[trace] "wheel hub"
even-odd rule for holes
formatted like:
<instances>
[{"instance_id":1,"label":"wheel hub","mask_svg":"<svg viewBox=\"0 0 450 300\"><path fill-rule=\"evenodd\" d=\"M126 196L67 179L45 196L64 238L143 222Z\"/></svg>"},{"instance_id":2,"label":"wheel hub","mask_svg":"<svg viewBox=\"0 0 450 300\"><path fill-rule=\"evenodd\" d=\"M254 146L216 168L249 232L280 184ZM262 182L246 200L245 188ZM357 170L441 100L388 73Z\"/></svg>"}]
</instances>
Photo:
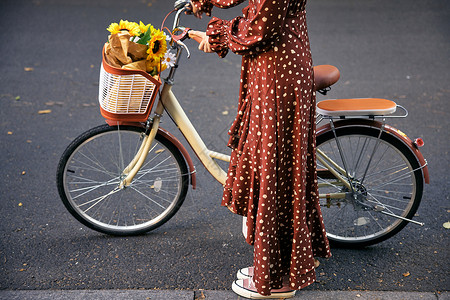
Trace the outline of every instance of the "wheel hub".
<instances>
[{"instance_id":1,"label":"wheel hub","mask_svg":"<svg viewBox=\"0 0 450 300\"><path fill-rule=\"evenodd\" d=\"M345 199L354 206L355 210L367 210L368 206L364 204L366 202L368 193L367 189L364 185L357 181L352 183L353 191L348 190L348 188L343 189L345 193L346 191L346 195Z\"/></svg>"}]
</instances>

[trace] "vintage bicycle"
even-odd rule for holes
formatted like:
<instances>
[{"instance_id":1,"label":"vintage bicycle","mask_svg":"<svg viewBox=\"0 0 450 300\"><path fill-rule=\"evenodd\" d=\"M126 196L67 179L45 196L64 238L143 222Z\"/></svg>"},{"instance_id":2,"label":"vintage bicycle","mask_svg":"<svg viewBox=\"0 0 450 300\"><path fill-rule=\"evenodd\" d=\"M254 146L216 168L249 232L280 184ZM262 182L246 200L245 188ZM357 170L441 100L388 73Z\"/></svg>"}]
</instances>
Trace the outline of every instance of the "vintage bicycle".
<instances>
[{"instance_id":1,"label":"vintage bicycle","mask_svg":"<svg viewBox=\"0 0 450 300\"><path fill-rule=\"evenodd\" d=\"M176 52L176 62L162 82L141 71L116 69L108 65L103 57L100 77L99 98L102 115L107 119L107 123L84 132L69 145L62 155L57 170L57 183L59 194L66 208L80 222L90 228L103 233L122 236L142 234L158 227L166 222L178 211L186 196L189 186L196 187L196 169L185 147L173 134L160 127L160 121L164 111L168 113L206 169L217 181L224 184L227 174L216 160L229 162L231 156L210 150L205 144L187 116L172 90L176 70L183 51L190 51L184 42L189 36L189 29L179 25L180 18L188 8L186 0L175 1L175 13L171 46ZM359 247L378 243L395 235L408 223L423 224L412 219L419 206L423 192L424 184L429 182L427 163L419 150L423 143L422 139L411 140L403 132L385 123L388 118L408 116L407 110L389 99L365 98L324 100L317 103L317 124L324 124L317 129L317 168L320 202L328 237L333 244L342 246ZM314 66L316 90L325 95L341 75L336 67L330 65ZM114 97L114 106L109 102Z\"/></svg>"}]
</instances>

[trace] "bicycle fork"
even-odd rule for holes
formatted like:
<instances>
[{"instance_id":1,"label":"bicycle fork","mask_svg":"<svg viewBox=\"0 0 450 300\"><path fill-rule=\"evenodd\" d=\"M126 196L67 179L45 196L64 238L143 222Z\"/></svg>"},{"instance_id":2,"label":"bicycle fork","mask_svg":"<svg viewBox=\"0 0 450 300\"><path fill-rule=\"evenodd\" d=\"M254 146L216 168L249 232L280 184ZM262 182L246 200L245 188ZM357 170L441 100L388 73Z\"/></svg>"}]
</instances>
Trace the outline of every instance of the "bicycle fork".
<instances>
[{"instance_id":1,"label":"bicycle fork","mask_svg":"<svg viewBox=\"0 0 450 300\"><path fill-rule=\"evenodd\" d=\"M125 176L121 181L119 185L121 189L128 187L140 169L143 165L146 159L153 141L154 140L159 127L160 121L164 108L161 102L162 101L158 101L157 107L156 107L151 127L149 134L144 136L142 143L138 151L133 159L123 171L122 173L122 177Z\"/></svg>"}]
</instances>

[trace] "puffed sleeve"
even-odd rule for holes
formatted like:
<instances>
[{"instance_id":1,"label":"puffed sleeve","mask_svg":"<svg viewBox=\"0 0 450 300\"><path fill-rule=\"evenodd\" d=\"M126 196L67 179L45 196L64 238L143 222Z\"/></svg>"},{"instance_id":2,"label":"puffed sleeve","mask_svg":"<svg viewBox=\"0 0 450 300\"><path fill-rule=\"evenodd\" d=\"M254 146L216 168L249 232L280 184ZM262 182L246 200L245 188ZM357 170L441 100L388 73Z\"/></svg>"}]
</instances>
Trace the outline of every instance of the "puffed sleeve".
<instances>
[{"instance_id":1,"label":"puffed sleeve","mask_svg":"<svg viewBox=\"0 0 450 300\"><path fill-rule=\"evenodd\" d=\"M274 45L280 34L283 26L287 11L287 2L271 0L259 0L255 4L251 4L243 9L243 16L240 16L230 21L226 21L215 17L210 21L206 32L213 51L217 52L219 56L224 57L229 49L237 54L244 55L250 55L258 53Z\"/></svg>"},{"instance_id":2,"label":"puffed sleeve","mask_svg":"<svg viewBox=\"0 0 450 300\"><path fill-rule=\"evenodd\" d=\"M237 5L247 0L191 0L192 4L199 10L207 14L207 15L211 15L211 11L214 5L215 6L221 8L229 8Z\"/></svg>"},{"instance_id":3,"label":"puffed sleeve","mask_svg":"<svg viewBox=\"0 0 450 300\"><path fill-rule=\"evenodd\" d=\"M208 27L206 33L209 37L209 42L213 51L217 53L221 58L225 57L228 52L229 46L228 47L229 41L228 36L229 28L231 21L222 20L218 18L213 17L211 21L209 22Z\"/></svg>"}]
</instances>

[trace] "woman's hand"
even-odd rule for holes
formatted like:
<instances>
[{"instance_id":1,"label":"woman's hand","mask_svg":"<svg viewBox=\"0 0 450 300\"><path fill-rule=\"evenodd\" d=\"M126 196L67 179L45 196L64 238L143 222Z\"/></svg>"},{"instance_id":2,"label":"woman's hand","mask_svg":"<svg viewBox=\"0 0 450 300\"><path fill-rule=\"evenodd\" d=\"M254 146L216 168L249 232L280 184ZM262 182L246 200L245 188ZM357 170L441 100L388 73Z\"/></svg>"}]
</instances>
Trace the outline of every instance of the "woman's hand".
<instances>
[{"instance_id":1,"label":"woman's hand","mask_svg":"<svg viewBox=\"0 0 450 300\"><path fill-rule=\"evenodd\" d=\"M202 14L203 12L198 9L192 2L189 2L191 3L186 6L189 6L190 11L189 14L193 14L196 17L200 19L202 18Z\"/></svg>"},{"instance_id":2,"label":"woman's hand","mask_svg":"<svg viewBox=\"0 0 450 300\"><path fill-rule=\"evenodd\" d=\"M206 34L205 32L191 30L190 32L189 30L189 36L199 42L199 45L198 49L205 52L206 53L213 53L211 46L209 42L209 38Z\"/></svg>"}]
</instances>

